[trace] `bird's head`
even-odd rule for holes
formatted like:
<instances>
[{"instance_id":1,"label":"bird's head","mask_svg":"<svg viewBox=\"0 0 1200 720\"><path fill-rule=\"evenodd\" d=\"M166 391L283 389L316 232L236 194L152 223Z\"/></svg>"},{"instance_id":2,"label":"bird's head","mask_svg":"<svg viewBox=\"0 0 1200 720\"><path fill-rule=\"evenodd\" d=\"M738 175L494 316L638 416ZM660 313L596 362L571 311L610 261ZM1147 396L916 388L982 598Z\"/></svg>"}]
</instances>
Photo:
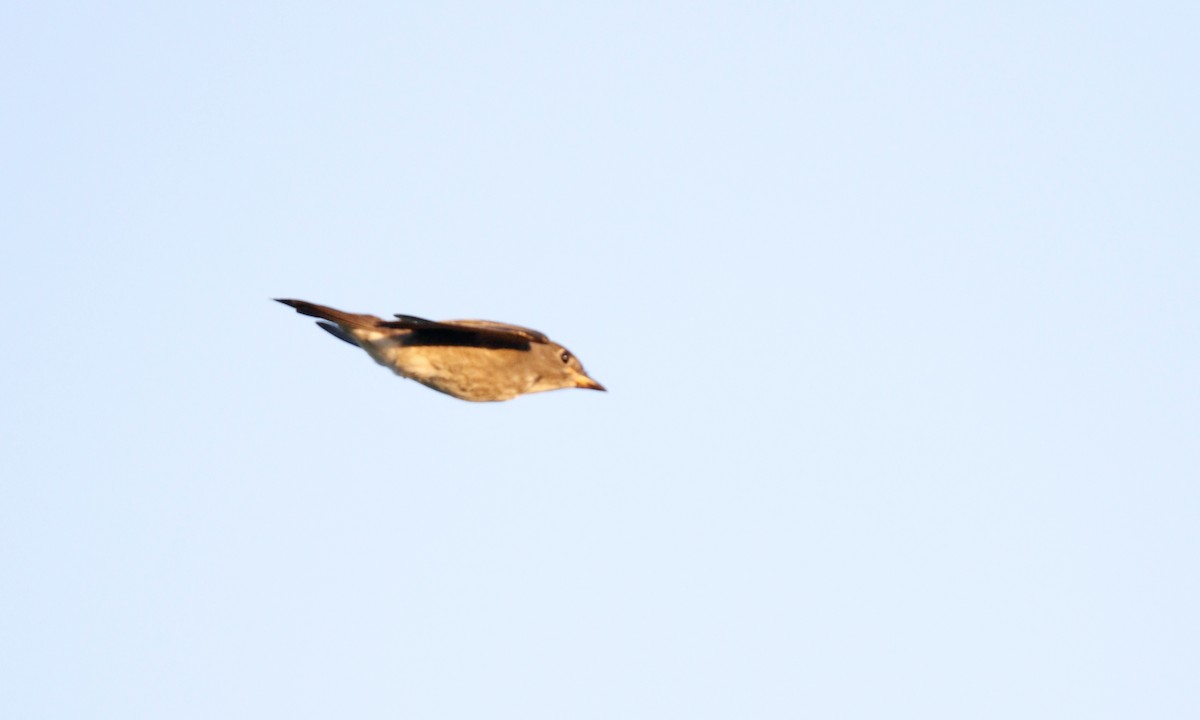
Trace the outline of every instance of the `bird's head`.
<instances>
[{"instance_id":1,"label":"bird's head","mask_svg":"<svg viewBox=\"0 0 1200 720\"><path fill-rule=\"evenodd\" d=\"M537 359L535 366L537 375L528 393L567 388L581 388L605 391L604 387L588 375L577 357L564 347L555 343L534 343L531 348Z\"/></svg>"}]
</instances>

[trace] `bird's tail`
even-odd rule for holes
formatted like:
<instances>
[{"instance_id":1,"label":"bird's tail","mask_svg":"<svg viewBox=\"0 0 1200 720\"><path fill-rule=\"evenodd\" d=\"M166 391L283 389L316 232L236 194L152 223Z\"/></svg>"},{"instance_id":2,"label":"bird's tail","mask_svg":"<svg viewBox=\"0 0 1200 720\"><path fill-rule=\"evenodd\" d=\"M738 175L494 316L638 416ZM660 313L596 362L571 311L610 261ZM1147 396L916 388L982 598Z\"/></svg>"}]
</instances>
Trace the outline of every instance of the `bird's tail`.
<instances>
[{"instance_id":1,"label":"bird's tail","mask_svg":"<svg viewBox=\"0 0 1200 720\"><path fill-rule=\"evenodd\" d=\"M287 299L276 299L276 301L292 307L301 314L329 321L347 330L359 328L374 328L382 320L375 316L367 314L356 314L344 312L336 309L301 300ZM323 323L321 327L327 327Z\"/></svg>"}]
</instances>

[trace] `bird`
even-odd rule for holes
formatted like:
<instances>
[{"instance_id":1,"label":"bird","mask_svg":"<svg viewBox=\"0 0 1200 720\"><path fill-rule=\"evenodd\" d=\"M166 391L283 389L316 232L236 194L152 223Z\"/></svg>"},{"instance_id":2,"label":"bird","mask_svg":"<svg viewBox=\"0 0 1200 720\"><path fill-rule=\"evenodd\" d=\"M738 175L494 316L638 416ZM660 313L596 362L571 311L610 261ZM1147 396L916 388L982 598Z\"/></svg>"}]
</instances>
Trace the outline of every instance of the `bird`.
<instances>
[{"instance_id":1,"label":"bird","mask_svg":"<svg viewBox=\"0 0 1200 720\"><path fill-rule=\"evenodd\" d=\"M475 402L507 401L522 395L566 388L578 388L607 391L602 385L589 376L576 356L538 331L515 325L483 320L434 321L410 315L396 314L392 321L367 314L350 313L302 300L275 298L277 302L294 308L298 313L319 319L317 325L338 339L362 349L378 363L400 376L414 380L432 389L463 400Z\"/></svg>"}]
</instances>

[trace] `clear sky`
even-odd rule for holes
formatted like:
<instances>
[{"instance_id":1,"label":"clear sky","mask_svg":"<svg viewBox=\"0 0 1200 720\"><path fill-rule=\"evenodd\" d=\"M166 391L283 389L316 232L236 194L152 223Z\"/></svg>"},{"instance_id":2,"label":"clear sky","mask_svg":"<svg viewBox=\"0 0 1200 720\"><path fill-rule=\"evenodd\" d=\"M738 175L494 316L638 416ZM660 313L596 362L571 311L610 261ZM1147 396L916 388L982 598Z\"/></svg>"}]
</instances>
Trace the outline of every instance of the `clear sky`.
<instances>
[{"instance_id":1,"label":"clear sky","mask_svg":"<svg viewBox=\"0 0 1200 720\"><path fill-rule=\"evenodd\" d=\"M712 718L1200 718L1200 13L1194 3L719 3L82 3L48 0L1 9L0 297L7 311L0 377L0 717L15 718L707 719ZM500 320L538 328L572 349L609 392L559 391L492 405L461 402L394 376L269 298L296 297L359 312Z\"/></svg>"}]
</instances>

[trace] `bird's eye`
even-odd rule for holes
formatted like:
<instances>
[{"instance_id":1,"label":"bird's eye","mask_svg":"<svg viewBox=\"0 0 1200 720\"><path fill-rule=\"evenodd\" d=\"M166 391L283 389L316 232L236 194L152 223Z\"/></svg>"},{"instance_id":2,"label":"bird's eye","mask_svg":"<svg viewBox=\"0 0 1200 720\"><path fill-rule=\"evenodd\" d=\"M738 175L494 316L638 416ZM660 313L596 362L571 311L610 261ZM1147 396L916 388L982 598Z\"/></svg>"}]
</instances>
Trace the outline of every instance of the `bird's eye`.
<instances>
[{"instance_id":1,"label":"bird's eye","mask_svg":"<svg viewBox=\"0 0 1200 720\"><path fill-rule=\"evenodd\" d=\"M564 363L568 363L571 357L570 353L565 350L561 353L560 358Z\"/></svg>"}]
</instances>

